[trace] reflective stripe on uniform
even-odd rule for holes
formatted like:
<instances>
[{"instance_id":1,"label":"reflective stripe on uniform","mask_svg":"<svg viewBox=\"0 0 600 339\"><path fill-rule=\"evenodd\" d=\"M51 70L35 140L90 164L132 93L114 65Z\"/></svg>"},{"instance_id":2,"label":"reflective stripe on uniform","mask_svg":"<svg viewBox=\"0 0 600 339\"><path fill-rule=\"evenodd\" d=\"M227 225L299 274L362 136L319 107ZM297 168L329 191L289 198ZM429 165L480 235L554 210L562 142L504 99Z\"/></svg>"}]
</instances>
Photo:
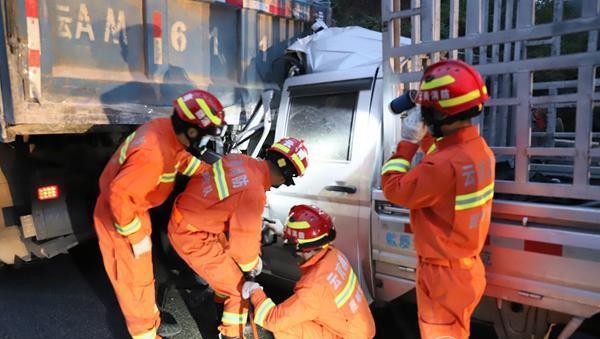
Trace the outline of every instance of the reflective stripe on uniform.
<instances>
[{"instance_id":1,"label":"reflective stripe on uniform","mask_svg":"<svg viewBox=\"0 0 600 339\"><path fill-rule=\"evenodd\" d=\"M228 295L222 294L217 291L214 291L215 295L220 298L223 299L228 299L229 297Z\"/></svg>"},{"instance_id":2,"label":"reflective stripe on uniform","mask_svg":"<svg viewBox=\"0 0 600 339\"><path fill-rule=\"evenodd\" d=\"M241 313L223 312L222 318L221 320L223 324L232 325L242 325L246 323L247 315L249 314L245 313Z\"/></svg>"},{"instance_id":3,"label":"reflective stripe on uniform","mask_svg":"<svg viewBox=\"0 0 600 339\"><path fill-rule=\"evenodd\" d=\"M344 287L336 297L334 301L335 301L337 308L341 308L351 297L357 285L357 278L353 271L350 270L348 279Z\"/></svg>"},{"instance_id":4,"label":"reflective stripe on uniform","mask_svg":"<svg viewBox=\"0 0 600 339\"><path fill-rule=\"evenodd\" d=\"M157 330L158 329L154 328L149 331L138 335L132 335L132 338L135 339L155 339L157 334Z\"/></svg>"},{"instance_id":5,"label":"reflective stripe on uniform","mask_svg":"<svg viewBox=\"0 0 600 339\"><path fill-rule=\"evenodd\" d=\"M159 178L159 183L169 183L174 182L178 171L179 164L178 162L175 166L174 171L170 173L163 173Z\"/></svg>"},{"instance_id":6,"label":"reflective stripe on uniform","mask_svg":"<svg viewBox=\"0 0 600 339\"><path fill-rule=\"evenodd\" d=\"M176 172L172 173L168 173L162 174L159 178L159 182L162 183L170 183L175 181L176 173Z\"/></svg>"},{"instance_id":7,"label":"reflective stripe on uniform","mask_svg":"<svg viewBox=\"0 0 600 339\"><path fill-rule=\"evenodd\" d=\"M217 161L213 167L214 179L218 194L219 200L223 200L229 196L229 191L223 166L222 160Z\"/></svg>"},{"instance_id":8,"label":"reflective stripe on uniform","mask_svg":"<svg viewBox=\"0 0 600 339\"><path fill-rule=\"evenodd\" d=\"M259 325L259 326L264 327L264 322L270 311L276 306L273 301L269 298L267 298L258 306L255 313L254 322Z\"/></svg>"},{"instance_id":9,"label":"reflective stripe on uniform","mask_svg":"<svg viewBox=\"0 0 600 339\"><path fill-rule=\"evenodd\" d=\"M428 155L434 152L437 148L437 146L435 142L433 142L431 146L429 148L426 153ZM435 141L438 142L442 140L443 138L444 137L439 137L438 139L437 137Z\"/></svg>"},{"instance_id":10,"label":"reflective stripe on uniform","mask_svg":"<svg viewBox=\"0 0 600 339\"><path fill-rule=\"evenodd\" d=\"M477 89L470 92L460 96L453 98L441 100L439 100L439 103L442 108L447 108L457 106L478 98L480 97L480 89Z\"/></svg>"},{"instance_id":11,"label":"reflective stripe on uniform","mask_svg":"<svg viewBox=\"0 0 600 339\"><path fill-rule=\"evenodd\" d=\"M177 99L177 102L179 106L186 116L191 120L192 120L196 119L195 115L190 111L182 97L181 97Z\"/></svg>"},{"instance_id":12,"label":"reflective stripe on uniform","mask_svg":"<svg viewBox=\"0 0 600 339\"><path fill-rule=\"evenodd\" d=\"M310 228L310 224L306 221L299 221L295 222L289 221L286 224L286 226L292 229L308 229Z\"/></svg>"},{"instance_id":13,"label":"reflective stripe on uniform","mask_svg":"<svg viewBox=\"0 0 600 339\"><path fill-rule=\"evenodd\" d=\"M130 143L133 139L135 136L136 132L134 132L128 136L125 140L122 147L121 147L119 159L119 164L121 165L125 162L127 153L128 147Z\"/></svg>"},{"instance_id":14,"label":"reflective stripe on uniform","mask_svg":"<svg viewBox=\"0 0 600 339\"><path fill-rule=\"evenodd\" d=\"M212 110L210 108L206 103L204 99L196 99L196 101L205 114L210 120L214 125L220 126L222 122L220 118L213 114Z\"/></svg>"},{"instance_id":15,"label":"reflective stripe on uniform","mask_svg":"<svg viewBox=\"0 0 600 339\"><path fill-rule=\"evenodd\" d=\"M323 235L314 238L306 239L298 239L298 243L300 244L311 243L309 242L314 242L323 238L329 234L321 234Z\"/></svg>"},{"instance_id":16,"label":"reflective stripe on uniform","mask_svg":"<svg viewBox=\"0 0 600 339\"><path fill-rule=\"evenodd\" d=\"M472 208L477 207L483 205L492 199L494 194L494 183L492 182L491 184L480 190L469 194L459 195L456 197L455 210L463 210Z\"/></svg>"},{"instance_id":17,"label":"reflective stripe on uniform","mask_svg":"<svg viewBox=\"0 0 600 339\"><path fill-rule=\"evenodd\" d=\"M428 155L435 151L437 148L436 144L434 143L432 143L432 144L429 148L426 153Z\"/></svg>"},{"instance_id":18,"label":"reflective stripe on uniform","mask_svg":"<svg viewBox=\"0 0 600 339\"><path fill-rule=\"evenodd\" d=\"M410 166L410 162L404 159L397 158L399 159L392 159L385 163L382 169L382 175L387 173L388 172L394 171L398 172L405 173L409 170Z\"/></svg>"},{"instance_id":19,"label":"reflective stripe on uniform","mask_svg":"<svg viewBox=\"0 0 600 339\"><path fill-rule=\"evenodd\" d=\"M192 157L192 159L188 164L188 165L182 174L186 176L190 176L194 175L196 171L197 171L201 164L201 162L198 158L194 157Z\"/></svg>"},{"instance_id":20,"label":"reflective stripe on uniform","mask_svg":"<svg viewBox=\"0 0 600 339\"><path fill-rule=\"evenodd\" d=\"M247 272L251 271L256 265L259 259L259 257L255 257L257 258L248 263L244 264L240 263L238 264L242 270L242 271Z\"/></svg>"},{"instance_id":21,"label":"reflective stripe on uniform","mask_svg":"<svg viewBox=\"0 0 600 339\"><path fill-rule=\"evenodd\" d=\"M450 75L444 75L444 76L437 78L427 82L424 82L421 86L420 90L428 90L444 86L451 84L455 82L455 78Z\"/></svg>"},{"instance_id":22,"label":"reflective stripe on uniform","mask_svg":"<svg viewBox=\"0 0 600 339\"><path fill-rule=\"evenodd\" d=\"M141 220L136 216L131 222L126 225L122 226L116 223L114 223L114 225L118 233L125 236L132 234L138 231L141 227Z\"/></svg>"}]
</instances>

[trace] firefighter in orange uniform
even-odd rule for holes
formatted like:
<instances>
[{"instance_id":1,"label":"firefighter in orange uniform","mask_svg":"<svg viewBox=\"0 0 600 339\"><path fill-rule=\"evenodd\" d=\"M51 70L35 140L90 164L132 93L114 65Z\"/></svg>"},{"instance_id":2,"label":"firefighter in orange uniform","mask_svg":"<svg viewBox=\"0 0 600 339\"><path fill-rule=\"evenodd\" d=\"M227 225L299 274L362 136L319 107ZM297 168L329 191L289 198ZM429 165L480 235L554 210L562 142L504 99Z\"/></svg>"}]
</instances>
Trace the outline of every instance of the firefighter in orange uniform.
<instances>
[{"instance_id":1,"label":"firefighter in orange uniform","mask_svg":"<svg viewBox=\"0 0 600 339\"><path fill-rule=\"evenodd\" d=\"M160 322L159 310L156 305L151 249L151 223L148 210L162 204L172 192L177 172L191 177L202 171L203 165L197 157L192 156L190 152L199 155L198 144L211 135L217 135L220 127L224 124L223 107L216 97L206 91L190 90L174 101L174 112L170 118L160 118L147 122L126 138L120 147L108 162L99 180L100 193L94 212L94 222L105 267L125 318L128 330L133 338L153 339L162 332L170 332L164 325L159 330Z\"/></svg>"},{"instance_id":2,"label":"firefighter in orange uniform","mask_svg":"<svg viewBox=\"0 0 600 339\"><path fill-rule=\"evenodd\" d=\"M248 303L241 299L241 290L244 279L243 272L251 272L256 276L262 269L262 262L260 258L260 246L263 210L266 202L266 191L281 184L294 185L294 177L303 175L308 165L307 151L302 142L293 138L284 138L270 147L266 153L266 160L258 160L242 154L229 154L214 164L212 172L206 172L191 179L184 192L177 197L169 226L169 237L175 250L194 271L208 283L218 296L224 299L224 310L219 329L221 338L235 338L242 337L248 311Z\"/></svg>"},{"instance_id":3,"label":"firefighter in orange uniform","mask_svg":"<svg viewBox=\"0 0 600 339\"><path fill-rule=\"evenodd\" d=\"M255 309L253 322L273 333L276 339L297 338L314 339L335 338L358 339L374 338L375 332L375 324L366 299L355 274L347 258L341 252L331 245L336 236L331 217L316 206L298 205L291 209L283 234L287 244L292 246L297 256L301 258L301 276L295 287L293 295L278 306L267 297L258 283L249 281L245 282L243 288L243 295L246 299L250 297Z\"/></svg>"},{"instance_id":4,"label":"firefighter in orange uniform","mask_svg":"<svg viewBox=\"0 0 600 339\"><path fill-rule=\"evenodd\" d=\"M425 70L416 101L421 106L410 110L402 125L402 141L398 144L395 154L384 165L382 171L382 188L387 199L393 203L409 208L415 248L418 256L416 291L421 335L424 339L445 338L468 338L470 331L470 316L482 297L486 284L484 267L479 255L485 242L490 223L492 199L494 191L495 163L494 155L480 135L476 126L471 125L470 119L482 113L484 103L488 98L487 90L479 73L472 67L460 61L448 60L433 64ZM428 129L435 139L436 150L425 156L419 164L411 169L411 161Z\"/></svg>"}]
</instances>

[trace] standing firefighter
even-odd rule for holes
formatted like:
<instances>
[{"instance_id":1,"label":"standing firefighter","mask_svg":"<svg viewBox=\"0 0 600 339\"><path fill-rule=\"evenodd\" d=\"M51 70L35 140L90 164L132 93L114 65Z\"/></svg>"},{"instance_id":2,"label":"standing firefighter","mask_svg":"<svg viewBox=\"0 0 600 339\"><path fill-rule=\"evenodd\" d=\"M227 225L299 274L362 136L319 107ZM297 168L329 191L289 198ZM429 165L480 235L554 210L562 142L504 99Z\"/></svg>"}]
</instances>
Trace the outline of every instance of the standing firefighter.
<instances>
[{"instance_id":1,"label":"standing firefighter","mask_svg":"<svg viewBox=\"0 0 600 339\"><path fill-rule=\"evenodd\" d=\"M224 310L219 329L221 337L241 338L248 313L248 303L241 298L241 290L244 279L243 273L248 272L256 276L262 269L262 262L260 256L260 246L263 210L266 202L266 192L272 187L278 187L282 184L294 185L294 178L304 175L308 163L307 151L302 142L292 138L285 138L274 144L267 151L265 160L258 160L242 154L227 155L213 165L213 170L191 179L184 192L177 197L169 226L169 237L174 248L187 264L213 288L217 297L224 301Z\"/></svg>"},{"instance_id":2,"label":"standing firefighter","mask_svg":"<svg viewBox=\"0 0 600 339\"><path fill-rule=\"evenodd\" d=\"M295 338L311 339L316 338L329 338L364 339L373 338L375 334L375 325L365 296L347 258L330 244L336 236L331 217L319 208L305 205L297 205L290 210L288 221L283 233L288 245L292 246L297 256L302 259L300 280L296 284L293 295L281 304L277 305L267 297L257 282L246 282L243 287L243 298L250 297L255 309L254 322L272 332L276 339Z\"/></svg>"},{"instance_id":3,"label":"standing firefighter","mask_svg":"<svg viewBox=\"0 0 600 339\"><path fill-rule=\"evenodd\" d=\"M423 338L468 338L471 314L483 295L486 283L483 264L479 256L485 241L489 228L494 187L494 155L480 135L476 126L471 125L470 119L482 113L484 103L488 98L487 89L479 73L474 68L462 62L449 60L436 63L425 69L416 102L422 106L412 109L404 121L402 128L402 139L392 157L384 166L382 173L382 185L385 196L389 201L409 208L418 261L416 288L420 330ZM441 138L436 141L436 150L424 157L420 163L411 169L411 161L426 131L425 123L434 138Z\"/></svg>"},{"instance_id":4,"label":"standing firefighter","mask_svg":"<svg viewBox=\"0 0 600 339\"><path fill-rule=\"evenodd\" d=\"M178 172L190 176L200 172L201 163L198 158L191 156L190 152L198 154L197 148L201 140L208 136L218 134L219 127L223 124L223 108L218 99L206 91L193 90L185 93L174 102L174 111L172 117L155 119L143 125L130 135L125 140L104 169L99 181L100 193L94 212L94 222L106 271L114 289L130 333L133 338L152 339L156 337L160 322L159 311L156 305L154 280L151 251L151 224L148 210L162 204L173 190L175 177Z\"/></svg>"}]
</instances>

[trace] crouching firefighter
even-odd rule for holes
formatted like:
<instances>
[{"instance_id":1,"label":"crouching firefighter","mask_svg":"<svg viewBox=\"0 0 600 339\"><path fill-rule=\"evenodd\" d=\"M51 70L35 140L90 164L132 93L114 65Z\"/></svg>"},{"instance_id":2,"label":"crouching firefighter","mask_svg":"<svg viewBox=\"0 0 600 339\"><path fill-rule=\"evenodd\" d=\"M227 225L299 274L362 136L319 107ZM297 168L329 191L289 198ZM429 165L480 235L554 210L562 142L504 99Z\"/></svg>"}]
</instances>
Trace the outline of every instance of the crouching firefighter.
<instances>
[{"instance_id":1,"label":"crouching firefighter","mask_svg":"<svg viewBox=\"0 0 600 339\"><path fill-rule=\"evenodd\" d=\"M433 64L425 70L416 100L420 107L412 108L403 121L401 133L402 139L391 159L384 164L382 171L382 186L385 197L392 203L409 208L415 248L418 256L416 289L420 331L422 338L469 338L470 318L482 296L486 285L484 267L479 255L485 242L490 223L492 200L494 192L495 160L493 153L470 120L482 112L484 103L488 98L487 89L480 75L474 68L460 61L448 60ZM436 149L424 157L419 164L411 169L411 162L427 129L436 140Z\"/></svg>"},{"instance_id":2,"label":"crouching firefighter","mask_svg":"<svg viewBox=\"0 0 600 339\"><path fill-rule=\"evenodd\" d=\"M274 333L275 339L296 338L312 339L317 338L351 338L360 339L373 338L375 334L375 325L368 303L355 274L347 258L341 252L331 245L336 236L331 217L319 208L306 205L297 205L290 210L288 220L283 232L283 236L288 246L291 246L297 257L302 261L300 265L301 276L295 287L293 295L278 306L266 295L258 283L249 281L245 282L243 288L243 298L250 298L254 308L254 323Z\"/></svg>"},{"instance_id":3,"label":"crouching firefighter","mask_svg":"<svg viewBox=\"0 0 600 339\"><path fill-rule=\"evenodd\" d=\"M226 155L213 165L213 170L191 179L184 192L176 198L168 230L169 237L175 250L194 271L207 282L224 304L223 312L219 329L221 338L241 338L248 314L248 303L240 298L244 272L256 276L262 271L262 264L260 256L262 215L266 201L266 192L272 187L294 184L294 177L303 176L308 165L307 150L301 141L293 138L284 138L267 149L265 161L240 154Z\"/></svg>"},{"instance_id":4,"label":"crouching firefighter","mask_svg":"<svg viewBox=\"0 0 600 339\"><path fill-rule=\"evenodd\" d=\"M198 175L204 167L200 160L191 154L201 155L203 149L199 148L208 138L218 135L224 119L222 106L218 99L208 92L197 90L190 90L174 101L174 112L170 118L160 118L147 122L126 138L103 170L99 181L100 193L94 211L94 224L97 234L105 268L124 316L129 333L134 338L154 339L158 335L172 335L180 330L179 325L161 326L159 311L156 304L151 248L151 223L148 210L162 204L172 192L177 172L189 176Z\"/></svg>"}]
</instances>

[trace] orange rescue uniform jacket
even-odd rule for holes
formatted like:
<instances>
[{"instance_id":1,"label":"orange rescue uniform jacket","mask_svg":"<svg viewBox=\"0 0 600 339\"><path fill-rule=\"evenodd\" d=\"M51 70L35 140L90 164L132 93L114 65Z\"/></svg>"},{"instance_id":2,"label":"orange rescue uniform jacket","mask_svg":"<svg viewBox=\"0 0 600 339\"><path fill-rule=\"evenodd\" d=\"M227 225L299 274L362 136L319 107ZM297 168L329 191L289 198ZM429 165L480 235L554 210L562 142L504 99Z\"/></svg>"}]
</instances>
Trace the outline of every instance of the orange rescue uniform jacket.
<instances>
[{"instance_id":1,"label":"orange rescue uniform jacket","mask_svg":"<svg viewBox=\"0 0 600 339\"><path fill-rule=\"evenodd\" d=\"M269 167L266 161L239 154L229 154L213 165L213 171L205 171L202 175L193 177L187 185L185 191L178 196L175 203L174 214L180 214L194 231L202 231L215 234L228 232L229 246L228 252L244 272L251 271L258 263L260 248L260 237L262 225L262 215L266 200L265 192L269 190L271 186Z\"/></svg>"},{"instance_id":2,"label":"orange rescue uniform jacket","mask_svg":"<svg viewBox=\"0 0 600 339\"><path fill-rule=\"evenodd\" d=\"M412 228L415 235L415 248L418 255L425 258L456 259L478 256L485 242L489 227L494 186L495 170L495 157L474 125L462 129L451 135L435 141L437 150L424 157L418 165L411 169L411 161L419 146L405 141L399 142L396 152L382 169L382 186L384 194L390 202L409 208Z\"/></svg>"},{"instance_id":3,"label":"orange rescue uniform jacket","mask_svg":"<svg viewBox=\"0 0 600 339\"><path fill-rule=\"evenodd\" d=\"M197 175L209 167L186 151L175 135L170 118L159 118L148 122L143 125L127 137L118 150L113 155L102 173L99 181L100 191L100 199L107 201L115 223L114 227L119 234L128 237L129 241L133 244L138 242L152 231L149 229L143 229L140 216L151 208L161 205L168 197L174 188L175 178L178 172L188 176Z\"/></svg>"},{"instance_id":4,"label":"orange rescue uniform jacket","mask_svg":"<svg viewBox=\"0 0 600 339\"><path fill-rule=\"evenodd\" d=\"M256 308L254 321L259 325L272 332L277 333L309 321L313 321L321 325L341 338L373 338L375 334L375 324L365 296L347 258L339 251L330 245L300 266L301 272L301 278L296 284L293 295L278 306L260 290L252 292L251 301Z\"/></svg>"}]
</instances>

